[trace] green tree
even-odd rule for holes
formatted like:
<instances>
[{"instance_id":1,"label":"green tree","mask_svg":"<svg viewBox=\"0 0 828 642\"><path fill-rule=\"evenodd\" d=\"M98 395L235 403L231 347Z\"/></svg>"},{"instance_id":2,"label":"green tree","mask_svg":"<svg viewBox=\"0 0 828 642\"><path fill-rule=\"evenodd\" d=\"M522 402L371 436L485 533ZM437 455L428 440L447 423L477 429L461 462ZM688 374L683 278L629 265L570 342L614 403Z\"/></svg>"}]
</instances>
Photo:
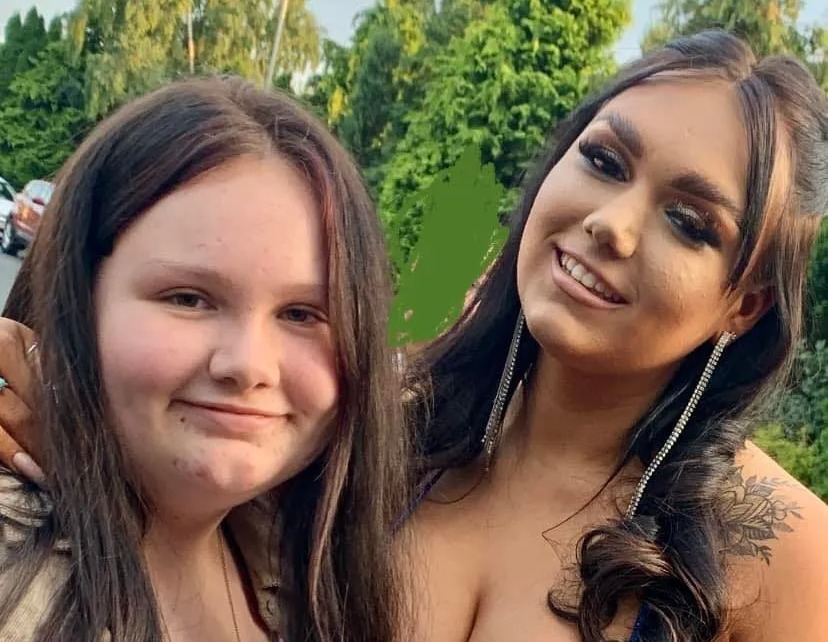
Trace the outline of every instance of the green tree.
<instances>
[{"instance_id":1,"label":"green tree","mask_svg":"<svg viewBox=\"0 0 828 642\"><path fill-rule=\"evenodd\" d=\"M352 45L348 53L348 69L345 81L339 86L343 109L336 121L336 130L342 141L354 155L365 172L372 187L376 188L380 184L383 168L402 134L401 125L404 114L416 107L410 87L417 85L418 76L412 73L413 64L424 45L426 24L435 14L434 0L385 0L374 7L359 14Z\"/></svg>"},{"instance_id":2,"label":"green tree","mask_svg":"<svg viewBox=\"0 0 828 642\"><path fill-rule=\"evenodd\" d=\"M543 3L530 0L504 0L483 6L479 17L473 18L460 35L453 38L433 62L420 107L406 116L407 130L390 162L380 195L380 210L388 215L412 215L402 209L407 196L422 189L440 171L453 164L470 144L480 146L483 164L493 163L498 182L509 190L517 184L518 179L555 124L580 102L594 77L608 74L614 65L610 47L630 18L626 0L586 0L579 2Z\"/></svg>"},{"instance_id":3,"label":"green tree","mask_svg":"<svg viewBox=\"0 0 828 642\"><path fill-rule=\"evenodd\" d=\"M420 193L410 195L410 199L423 205L424 215L419 219L387 218L386 222L392 259L398 274L397 291L389 323L391 339L394 345L423 342L435 338L458 317L464 302L464 295L505 241L506 229L498 224L497 209L505 189L496 181L492 164L481 166L479 150L470 146L455 164L443 171ZM480 212L488 213L488 220L481 218ZM418 228L414 231L405 228L412 225Z\"/></svg>"},{"instance_id":4,"label":"green tree","mask_svg":"<svg viewBox=\"0 0 828 642\"><path fill-rule=\"evenodd\" d=\"M771 457L788 472L806 486L814 488L815 468L817 457L816 449L803 430L792 439L787 435L784 427L778 424L771 424L760 429L754 437L754 443Z\"/></svg>"},{"instance_id":5,"label":"green tree","mask_svg":"<svg viewBox=\"0 0 828 642\"><path fill-rule=\"evenodd\" d=\"M664 0L659 6L660 17L644 37L642 47L645 51L662 44L675 36L694 33L707 28L723 28L745 39L759 57L777 53L790 53L800 58L809 65L823 87L828 88L828 31L817 24L801 28L798 22L803 4L801 0Z\"/></svg>"},{"instance_id":6,"label":"green tree","mask_svg":"<svg viewBox=\"0 0 828 642\"><path fill-rule=\"evenodd\" d=\"M271 2L264 0L81 0L70 22L70 32L76 55L85 56L87 107L90 117L97 118L130 97L147 91L173 77L189 73L187 20L191 16L195 49L195 72L200 73L237 73L256 81L264 78L277 19ZM277 70L282 75L301 71L319 61L319 29L304 0L291 0Z\"/></svg>"},{"instance_id":7,"label":"green tree","mask_svg":"<svg viewBox=\"0 0 828 642\"><path fill-rule=\"evenodd\" d=\"M167 66L171 51L171 46L179 21L189 7L188 0L81 0L69 23L73 46L78 56L85 56L87 101L86 106L90 118L99 118L128 97L146 92L162 83L168 76Z\"/></svg>"},{"instance_id":8,"label":"green tree","mask_svg":"<svg viewBox=\"0 0 828 642\"><path fill-rule=\"evenodd\" d=\"M828 429L828 342L820 340L810 346L804 343L797 356L796 385L783 399L777 408L775 419L786 428L789 438L796 439L802 429L814 440L821 431Z\"/></svg>"},{"instance_id":9,"label":"green tree","mask_svg":"<svg viewBox=\"0 0 828 642\"><path fill-rule=\"evenodd\" d=\"M407 116L421 107L425 88L434 70L432 61L454 37L460 36L473 17L480 17L491 0L444 0L438 3L433 0L382 0L374 6L358 14L351 46L342 47L330 42L324 46L324 67L309 83L306 98L335 130L343 142L355 156L366 174L370 186L376 192L383 181L385 170L408 126Z\"/></svg>"},{"instance_id":10,"label":"green tree","mask_svg":"<svg viewBox=\"0 0 828 642\"><path fill-rule=\"evenodd\" d=\"M821 432L819 437L814 445L814 459L812 469L812 476L811 487L813 491L825 501L828 502L828 427L825 427Z\"/></svg>"},{"instance_id":11,"label":"green tree","mask_svg":"<svg viewBox=\"0 0 828 642\"><path fill-rule=\"evenodd\" d=\"M278 13L273 11L273 3L263 0L195 0L190 4L192 8L196 71L200 73L237 73L259 82L264 78L270 54ZM316 66L320 59L320 31L315 16L308 10L305 0L290 0L277 66L277 75L288 74ZM182 16L175 39L176 54L174 71L184 74L187 68L184 58L187 48L186 16Z\"/></svg>"},{"instance_id":12,"label":"green tree","mask_svg":"<svg viewBox=\"0 0 828 642\"><path fill-rule=\"evenodd\" d=\"M23 49L23 27L21 17L19 13L14 13L5 25L4 43L0 47L0 94L4 93L8 88L17 70L17 64L20 54Z\"/></svg>"},{"instance_id":13,"label":"green tree","mask_svg":"<svg viewBox=\"0 0 828 642\"><path fill-rule=\"evenodd\" d=\"M22 21L19 13L13 14L6 24L4 44L0 48L0 97L7 91L15 75L22 73L34 66L36 56L46 45L49 40L43 18L33 6Z\"/></svg>"},{"instance_id":14,"label":"green tree","mask_svg":"<svg viewBox=\"0 0 828 642\"><path fill-rule=\"evenodd\" d=\"M309 79L304 91L303 98L332 129L344 116L346 109L346 96L349 76L348 72L350 49L326 38L322 43L322 60L321 69Z\"/></svg>"},{"instance_id":15,"label":"green tree","mask_svg":"<svg viewBox=\"0 0 828 642\"><path fill-rule=\"evenodd\" d=\"M812 340L816 341L821 340L828 341L828 221L823 221L821 232L816 244L810 267L810 295L811 311L810 320Z\"/></svg>"},{"instance_id":16,"label":"green tree","mask_svg":"<svg viewBox=\"0 0 828 642\"><path fill-rule=\"evenodd\" d=\"M0 105L0 174L20 187L32 178L49 177L61 166L85 134L90 124L84 115L83 68L72 65L65 41L56 41L49 44L36 56L33 67L16 75Z\"/></svg>"}]
</instances>

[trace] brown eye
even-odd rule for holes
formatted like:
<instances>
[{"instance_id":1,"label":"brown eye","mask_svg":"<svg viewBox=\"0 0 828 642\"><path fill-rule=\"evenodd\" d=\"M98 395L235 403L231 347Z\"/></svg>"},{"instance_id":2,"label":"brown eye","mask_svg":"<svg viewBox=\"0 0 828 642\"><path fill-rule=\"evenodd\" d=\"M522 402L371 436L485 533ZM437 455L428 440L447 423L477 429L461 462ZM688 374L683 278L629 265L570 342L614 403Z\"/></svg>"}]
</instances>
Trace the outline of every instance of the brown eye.
<instances>
[{"instance_id":1,"label":"brown eye","mask_svg":"<svg viewBox=\"0 0 828 642\"><path fill-rule=\"evenodd\" d=\"M579 150L585 161L596 171L610 179L622 182L629 180L629 171L622 155L607 146L591 142L587 140L582 140L579 144Z\"/></svg>"},{"instance_id":2,"label":"brown eye","mask_svg":"<svg viewBox=\"0 0 828 642\"><path fill-rule=\"evenodd\" d=\"M170 294L165 297L165 301L177 307L192 309L205 309L209 307L209 303L205 297L197 293L193 292L184 291Z\"/></svg>"},{"instance_id":3,"label":"brown eye","mask_svg":"<svg viewBox=\"0 0 828 642\"><path fill-rule=\"evenodd\" d=\"M677 202L667 208L666 213L672 225L686 238L692 243L696 245L706 244L718 248L721 244L721 240L715 226L708 215L685 203Z\"/></svg>"},{"instance_id":4,"label":"brown eye","mask_svg":"<svg viewBox=\"0 0 828 642\"><path fill-rule=\"evenodd\" d=\"M279 315L285 320L291 323L304 325L316 323L324 322L324 316L312 309L304 307L288 307Z\"/></svg>"}]
</instances>

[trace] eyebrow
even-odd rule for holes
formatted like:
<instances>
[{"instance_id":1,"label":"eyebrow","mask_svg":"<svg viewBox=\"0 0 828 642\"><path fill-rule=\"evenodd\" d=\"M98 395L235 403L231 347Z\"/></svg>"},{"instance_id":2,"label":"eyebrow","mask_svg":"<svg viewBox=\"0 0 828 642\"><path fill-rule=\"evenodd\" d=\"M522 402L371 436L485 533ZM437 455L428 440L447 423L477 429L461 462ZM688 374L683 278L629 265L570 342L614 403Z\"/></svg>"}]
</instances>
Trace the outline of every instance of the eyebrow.
<instances>
[{"instance_id":1,"label":"eyebrow","mask_svg":"<svg viewBox=\"0 0 828 642\"><path fill-rule=\"evenodd\" d=\"M620 141L629 151L635 157L640 159L643 154L643 147L642 138L639 132L632 122L627 118L616 112L609 112L596 119L596 122L606 122Z\"/></svg>"},{"instance_id":2,"label":"eyebrow","mask_svg":"<svg viewBox=\"0 0 828 642\"><path fill-rule=\"evenodd\" d=\"M209 267L192 265L172 260L155 260L141 266L150 269L155 272L169 270L182 277L196 281L211 282L227 290L234 290L238 284L232 279L214 269ZM328 289L325 284L315 283L297 283L284 286L281 290L283 296L290 298L319 300L322 304L327 302Z\"/></svg>"},{"instance_id":3,"label":"eyebrow","mask_svg":"<svg viewBox=\"0 0 828 642\"><path fill-rule=\"evenodd\" d=\"M198 281L205 281L212 282L224 288L231 289L235 287L235 283L225 275L211 268L202 266L198 266L173 260L154 260L144 263L141 267L145 269L149 269L152 273L158 274L159 272L170 271L181 277Z\"/></svg>"},{"instance_id":4,"label":"eyebrow","mask_svg":"<svg viewBox=\"0 0 828 642\"><path fill-rule=\"evenodd\" d=\"M699 173L691 170L683 173L671 181L671 187L676 190L687 193L727 210L738 221L742 216L742 210L711 180ZM615 135L633 156L640 159L643 154L643 144L641 135L630 119L616 112L608 112L595 120L607 123Z\"/></svg>"},{"instance_id":5,"label":"eyebrow","mask_svg":"<svg viewBox=\"0 0 828 642\"><path fill-rule=\"evenodd\" d=\"M729 211L732 216L738 221L742 216L742 211L714 182L697 172L691 170L683 173L671 181L671 187L676 190L687 193L702 199L710 203L721 207Z\"/></svg>"}]
</instances>

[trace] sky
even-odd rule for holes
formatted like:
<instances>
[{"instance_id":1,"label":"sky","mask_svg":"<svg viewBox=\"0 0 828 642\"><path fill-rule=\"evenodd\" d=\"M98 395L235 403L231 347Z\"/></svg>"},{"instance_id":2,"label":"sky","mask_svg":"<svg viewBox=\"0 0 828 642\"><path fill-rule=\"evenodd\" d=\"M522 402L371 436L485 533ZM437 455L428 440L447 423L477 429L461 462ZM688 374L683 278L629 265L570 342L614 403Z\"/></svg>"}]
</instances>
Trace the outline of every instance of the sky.
<instances>
[{"instance_id":1,"label":"sky","mask_svg":"<svg viewBox=\"0 0 828 642\"><path fill-rule=\"evenodd\" d=\"M352 32L353 19L358 12L375 4L376 0L308 0L308 4L326 31L328 36L341 43L347 43ZM641 52L638 45L656 14L656 7L659 0L633 0L633 21L616 46L616 53L619 60L623 62L635 57ZM17 10L24 14L33 4L48 19L75 6L77 0L7 0L0 0L0 25L4 25L10 16ZM828 25L828 2L824 0L804 0L805 8L801 16L802 23L812 23L817 22Z\"/></svg>"}]
</instances>

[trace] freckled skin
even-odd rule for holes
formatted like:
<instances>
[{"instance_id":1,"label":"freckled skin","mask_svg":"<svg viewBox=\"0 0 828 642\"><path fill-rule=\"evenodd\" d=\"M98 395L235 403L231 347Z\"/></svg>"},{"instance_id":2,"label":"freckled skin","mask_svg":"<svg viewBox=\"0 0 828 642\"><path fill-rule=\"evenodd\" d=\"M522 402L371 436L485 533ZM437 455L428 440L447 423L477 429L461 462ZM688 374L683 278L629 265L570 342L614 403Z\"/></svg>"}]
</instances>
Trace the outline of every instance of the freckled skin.
<instances>
[{"instance_id":1,"label":"freckled skin","mask_svg":"<svg viewBox=\"0 0 828 642\"><path fill-rule=\"evenodd\" d=\"M177 190L141 215L119 240L112 256L103 265L96 290L97 321L104 382L120 440L154 503L175 510L213 512L237 505L294 476L322 452L329 438L338 396L333 339L326 318L327 277L320 211L305 178L280 158L237 160ZM217 416L193 403L220 403L262 410L266 415L250 429L235 414ZM306 285L318 286L309 294Z\"/></svg>"}]
</instances>

